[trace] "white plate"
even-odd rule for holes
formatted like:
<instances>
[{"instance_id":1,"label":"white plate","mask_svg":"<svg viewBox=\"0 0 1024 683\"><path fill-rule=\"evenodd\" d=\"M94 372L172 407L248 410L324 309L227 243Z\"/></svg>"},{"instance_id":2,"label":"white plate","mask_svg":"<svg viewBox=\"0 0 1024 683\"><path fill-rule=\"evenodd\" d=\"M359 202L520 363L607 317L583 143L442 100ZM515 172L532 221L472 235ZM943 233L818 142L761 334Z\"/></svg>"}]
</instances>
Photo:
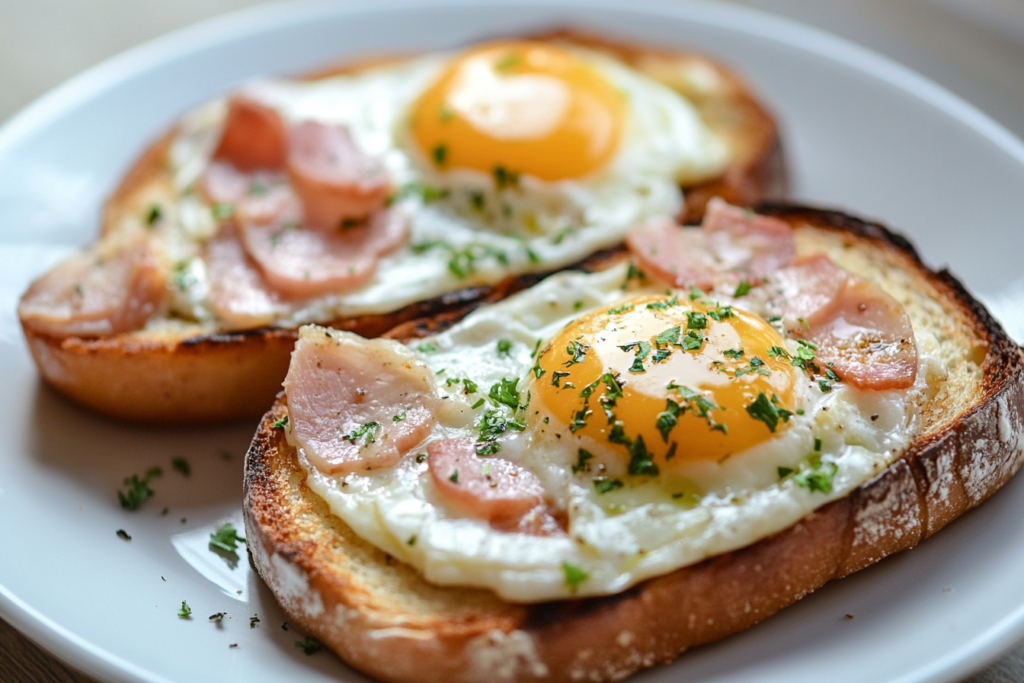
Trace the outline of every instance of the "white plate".
<instances>
[{"instance_id":1,"label":"white plate","mask_svg":"<svg viewBox=\"0 0 1024 683\"><path fill-rule=\"evenodd\" d=\"M368 51L447 48L481 38L558 25L586 26L628 39L696 48L720 56L746 73L783 122L798 197L883 219L914 238L928 262L951 265L973 290L997 298L1018 277L1024 200L1024 146L972 107L897 65L819 32L736 7L700 2L636 0L621 8L610 0L506 2L366 2L346 4L319 2L267 6L205 24L136 49L84 74L32 106L0 130L0 374L6 380L0 403L7 433L0 460L0 615L59 656L99 678L115 681L364 681L327 652L307 657L293 643L302 636L282 629L283 614L243 558L235 567L205 548L208 533L225 520L239 521L241 461L254 425L168 430L133 427L96 418L40 386L13 314L17 297L32 277L95 234L101 201L142 145L163 130L184 110L255 74L296 72ZM953 681L988 661L1024 634L1024 527L1024 479L1015 479L996 497L919 547L827 587L749 631L638 676L638 681L880 682ZM124 477L155 465L165 473L152 483L157 495L137 512L122 511L115 494ZM193 466L189 479L170 468L171 458L184 456ZM183 599L195 610L190 621L176 616ZM228 613L219 626L206 618L220 610ZM133 536L129 543L114 535L119 528Z\"/></svg>"}]
</instances>

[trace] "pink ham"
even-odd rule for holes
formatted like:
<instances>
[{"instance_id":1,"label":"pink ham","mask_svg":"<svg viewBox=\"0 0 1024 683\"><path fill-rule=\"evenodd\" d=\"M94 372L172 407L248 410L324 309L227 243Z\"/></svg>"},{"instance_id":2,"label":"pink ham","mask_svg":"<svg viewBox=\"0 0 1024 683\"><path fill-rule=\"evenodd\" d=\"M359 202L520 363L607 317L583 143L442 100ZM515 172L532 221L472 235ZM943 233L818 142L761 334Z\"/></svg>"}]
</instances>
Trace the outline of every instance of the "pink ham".
<instances>
[{"instance_id":1,"label":"pink ham","mask_svg":"<svg viewBox=\"0 0 1024 683\"><path fill-rule=\"evenodd\" d=\"M819 253L799 259L796 263L773 274L764 286L770 297L769 304L772 312L784 317L787 328L794 329L800 326L799 319L803 319L809 324L818 322L821 316L826 315L844 286L849 274L834 263L827 255Z\"/></svg>"},{"instance_id":2,"label":"pink ham","mask_svg":"<svg viewBox=\"0 0 1024 683\"><path fill-rule=\"evenodd\" d=\"M141 329L151 317L161 312L167 301L167 269L143 240L137 240L112 253L109 248L102 253L95 248L72 256L32 284L19 303L18 312L24 326L36 332L61 337L104 337Z\"/></svg>"},{"instance_id":3,"label":"pink ham","mask_svg":"<svg viewBox=\"0 0 1024 683\"><path fill-rule=\"evenodd\" d=\"M545 507L545 493L539 479L529 471L507 460L497 457L482 458L476 454L473 442L465 439L446 439L428 444L428 467L433 482L439 494L447 501L466 515L493 523L506 525L520 520L536 509Z\"/></svg>"},{"instance_id":4,"label":"pink ham","mask_svg":"<svg viewBox=\"0 0 1024 683\"><path fill-rule=\"evenodd\" d=\"M269 223L241 223L242 240L246 250L259 266L268 284L282 294L292 297L309 297L346 290L366 283L374 275L379 257L401 246L408 238L408 220L405 214L392 210L377 212L366 223L341 231L331 233L300 228L297 223L282 219Z\"/></svg>"},{"instance_id":5,"label":"pink ham","mask_svg":"<svg viewBox=\"0 0 1024 683\"><path fill-rule=\"evenodd\" d=\"M843 381L862 389L903 389L914 385L918 364L917 349L911 321L904 308L877 285L843 270L824 254L816 254L778 272L765 287L772 295L771 308L783 316L786 325L793 336L811 341L818 346L816 358L820 366L829 363Z\"/></svg>"},{"instance_id":6,"label":"pink ham","mask_svg":"<svg viewBox=\"0 0 1024 683\"><path fill-rule=\"evenodd\" d=\"M327 474L343 474L394 466L408 450L421 443L434 426L437 400L432 373L399 344L389 340L367 340L350 333L331 331L315 326L304 326L301 330L284 384L289 412L289 423L293 436L313 466Z\"/></svg>"},{"instance_id":7,"label":"pink ham","mask_svg":"<svg viewBox=\"0 0 1024 683\"><path fill-rule=\"evenodd\" d=\"M337 231L351 222L360 222L383 208L391 188L387 173L381 163L358 148L344 127L308 121L291 128L289 139L287 168L293 189L302 200L304 226L331 232Z\"/></svg>"},{"instance_id":8,"label":"pink ham","mask_svg":"<svg viewBox=\"0 0 1024 683\"><path fill-rule=\"evenodd\" d=\"M203 257L206 265L210 287L209 300L214 313L228 327L234 329L248 329L268 324L287 310L279 296L267 287L261 274L245 253L233 226L227 225L222 228L216 236L207 243Z\"/></svg>"},{"instance_id":9,"label":"pink ham","mask_svg":"<svg viewBox=\"0 0 1024 683\"><path fill-rule=\"evenodd\" d=\"M214 159L228 162L243 171L270 170L283 169L286 163L288 137L284 121L274 109L242 95L236 95L230 99L221 138L214 153Z\"/></svg>"},{"instance_id":10,"label":"pink ham","mask_svg":"<svg viewBox=\"0 0 1024 683\"><path fill-rule=\"evenodd\" d=\"M779 219L758 215L715 198L709 202L701 229L680 227L667 217L648 221L633 228L627 237L627 244L643 272L680 287L696 286L707 291L719 282L756 281L791 263L796 255L796 244L790 226Z\"/></svg>"},{"instance_id":11,"label":"pink ham","mask_svg":"<svg viewBox=\"0 0 1024 683\"><path fill-rule=\"evenodd\" d=\"M818 345L817 359L819 363L833 363L832 368L843 381L862 389L907 389L915 383L918 365L918 354L911 321L904 307L872 282L850 275L829 309L816 314L813 321L808 320L809 330L797 330L793 336L803 335Z\"/></svg>"}]
</instances>

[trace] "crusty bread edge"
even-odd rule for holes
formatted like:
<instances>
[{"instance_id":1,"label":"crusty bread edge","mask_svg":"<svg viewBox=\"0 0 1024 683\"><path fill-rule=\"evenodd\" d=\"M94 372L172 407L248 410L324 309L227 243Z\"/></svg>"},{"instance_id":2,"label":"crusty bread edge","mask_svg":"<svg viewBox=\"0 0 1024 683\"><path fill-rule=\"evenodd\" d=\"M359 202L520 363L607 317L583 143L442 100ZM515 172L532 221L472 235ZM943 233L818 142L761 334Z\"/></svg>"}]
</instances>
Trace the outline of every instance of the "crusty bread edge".
<instances>
[{"instance_id":1,"label":"crusty bread edge","mask_svg":"<svg viewBox=\"0 0 1024 683\"><path fill-rule=\"evenodd\" d=\"M60 338L24 329L27 342L43 379L74 401L113 418L152 424L212 423L260 415L274 398L285 373L296 331L266 327L238 333L221 333L178 338L141 338L127 334L104 339ZM757 121L756 143L720 177L688 188L682 221L699 221L708 200L715 195L741 206L786 195L788 180L777 123L745 82L731 68L702 55L698 56L719 66L739 104ZM495 285L466 288L388 314L363 316L336 321L329 324L370 337L383 335L392 329L395 337L421 336L455 320L479 306L491 302L532 285L548 273L533 273L507 279ZM174 131L160 137L142 153L105 204L102 233L112 230L129 210L137 210L135 198L162 172ZM610 51L629 61L643 54L684 55L685 51L639 47L576 31L558 30L531 36L543 40L567 40ZM383 61L370 59L314 74L322 77ZM583 260L581 267L595 269L608 262L609 250Z\"/></svg>"},{"instance_id":2,"label":"crusty bread edge","mask_svg":"<svg viewBox=\"0 0 1024 683\"><path fill-rule=\"evenodd\" d=\"M641 584L619 595L525 606L506 604L458 624L402 625L403 615L382 613L366 595L354 600L351 593L361 591L358 580L346 586L319 557L315 542L304 543L289 512L276 507L283 501L282 478L273 476L271 459L285 457L281 432L270 425L287 413L282 397L265 416L246 457L244 515L253 563L294 622L318 637L353 666L377 678L394 683L503 680L590 681L617 680L641 668L672 659L686 648L707 643L749 627L821 586L920 542L997 491L1019 468L1024 458L1024 355L990 315L948 272L929 272L906 241L881 226L835 212L776 205L761 209L790 220L849 232L905 252L937 288L968 313L989 346L979 398L950 425L915 441L902 458L845 498L827 504L788 529L748 546Z\"/></svg>"}]
</instances>

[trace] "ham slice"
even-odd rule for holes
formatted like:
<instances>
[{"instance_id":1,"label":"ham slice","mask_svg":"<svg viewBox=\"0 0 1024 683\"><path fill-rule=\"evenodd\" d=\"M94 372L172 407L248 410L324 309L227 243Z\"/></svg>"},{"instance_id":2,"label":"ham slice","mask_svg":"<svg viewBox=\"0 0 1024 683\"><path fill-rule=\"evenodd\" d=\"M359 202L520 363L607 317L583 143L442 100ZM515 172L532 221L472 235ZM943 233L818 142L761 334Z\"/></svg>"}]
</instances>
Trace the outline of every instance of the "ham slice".
<instances>
[{"instance_id":1,"label":"ham slice","mask_svg":"<svg viewBox=\"0 0 1024 683\"><path fill-rule=\"evenodd\" d=\"M283 219L270 223L241 223L242 241L247 252L259 266L268 284L283 295L291 297L309 297L346 290L366 283L374 275L379 257L401 246L408 237L408 220L405 214L395 210L377 212L367 222L340 232L330 233L302 228L296 223Z\"/></svg>"},{"instance_id":2,"label":"ham slice","mask_svg":"<svg viewBox=\"0 0 1024 683\"><path fill-rule=\"evenodd\" d=\"M18 311L24 326L36 332L61 337L104 337L137 330L164 308L168 296L166 267L152 252L146 242L140 239L114 250L109 245L102 250L96 247L72 256L32 284L19 304Z\"/></svg>"},{"instance_id":3,"label":"ham slice","mask_svg":"<svg viewBox=\"0 0 1024 683\"><path fill-rule=\"evenodd\" d=\"M807 258L777 273L768 287L776 286L772 308L780 313L792 335L817 344L816 360L820 366L832 363L831 367L844 382L862 389L906 389L915 383L918 364L918 354L911 321L906 309L877 285L843 270L822 253Z\"/></svg>"},{"instance_id":4,"label":"ham slice","mask_svg":"<svg viewBox=\"0 0 1024 683\"><path fill-rule=\"evenodd\" d=\"M234 228L230 224L223 227L216 236L207 243L203 256L205 262L210 285L209 301L214 313L228 327L234 329L247 329L269 324L285 312L287 308L276 293L268 288L261 274L245 253Z\"/></svg>"},{"instance_id":5,"label":"ham slice","mask_svg":"<svg viewBox=\"0 0 1024 683\"><path fill-rule=\"evenodd\" d=\"M287 165L288 174L293 188L302 201L304 226L332 232L342 229L348 223L361 221L382 209L391 191L390 181L383 165L356 146L346 128L308 121L291 128L290 132Z\"/></svg>"},{"instance_id":6,"label":"ham slice","mask_svg":"<svg viewBox=\"0 0 1024 683\"><path fill-rule=\"evenodd\" d=\"M230 100L221 138L214 153L214 159L228 162L243 171L269 170L282 169L286 165L288 135L284 121L276 110L243 95L235 95Z\"/></svg>"},{"instance_id":7,"label":"ham slice","mask_svg":"<svg viewBox=\"0 0 1024 683\"><path fill-rule=\"evenodd\" d=\"M654 219L634 227L627 237L627 244L641 269L646 273L679 287L695 286L708 291L718 282L756 281L791 263L796 256L796 244L790 226L779 219L758 215L715 198L708 203L706 215L700 229L679 227L668 217Z\"/></svg>"},{"instance_id":8,"label":"ham slice","mask_svg":"<svg viewBox=\"0 0 1024 683\"><path fill-rule=\"evenodd\" d=\"M464 439L446 439L428 444L428 466L432 481L443 499L468 516L503 525L515 523L536 509L545 507L545 493L539 479L529 471L507 460L497 457L482 458L476 454L473 441Z\"/></svg>"},{"instance_id":9,"label":"ham slice","mask_svg":"<svg viewBox=\"0 0 1024 683\"><path fill-rule=\"evenodd\" d=\"M241 133L232 132L231 125L246 126L255 136L257 127L269 136L273 127L265 123L278 114L240 96L232 100L221 148L203 176L202 189L210 203L232 205L231 222L237 226L241 243L248 257L257 265L262 282L247 270L248 262L233 250L230 238L214 245L207 251L207 259L225 278L240 277L236 283L219 277L213 303L232 325L245 326L248 318L255 326L269 320L278 300L307 298L344 291L363 285L374 275L379 258L397 248L409 238L408 216L382 207L391 188L383 167L356 147L344 128L309 121L292 128L287 136L287 173L221 150L232 149ZM243 310L247 302L254 305L251 311Z\"/></svg>"},{"instance_id":10,"label":"ham slice","mask_svg":"<svg viewBox=\"0 0 1024 683\"><path fill-rule=\"evenodd\" d=\"M287 395L291 433L313 466L328 474L344 474L393 466L405 453L423 440L434 426L437 400L432 372L400 344L389 340L366 340L356 335L315 326L301 328L284 385Z\"/></svg>"}]
</instances>

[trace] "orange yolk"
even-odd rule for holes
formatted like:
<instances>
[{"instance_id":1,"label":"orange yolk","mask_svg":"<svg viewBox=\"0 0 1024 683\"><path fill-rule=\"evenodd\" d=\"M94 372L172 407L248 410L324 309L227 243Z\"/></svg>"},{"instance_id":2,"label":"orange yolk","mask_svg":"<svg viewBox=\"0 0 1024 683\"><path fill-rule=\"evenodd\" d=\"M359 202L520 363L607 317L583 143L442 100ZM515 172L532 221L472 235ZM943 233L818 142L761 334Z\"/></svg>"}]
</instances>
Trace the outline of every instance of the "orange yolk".
<instances>
[{"instance_id":1,"label":"orange yolk","mask_svg":"<svg viewBox=\"0 0 1024 683\"><path fill-rule=\"evenodd\" d=\"M719 461L754 446L787 427L788 411L796 411L798 371L785 356L771 356L771 347L785 348L782 337L761 318L743 311L688 300L681 292L678 297L641 296L617 308L597 310L567 326L541 354L530 387L534 401L540 400L547 412L573 434L620 450L626 462L637 465L636 454L646 452L659 470L694 461ZM613 377L622 395L607 380ZM630 448L642 439L644 448ZM753 416L769 413L767 421ZM772 413L777 420L770 427Z\"/></svg>"},{"instance_id":2,"label":"orange yolk","mask_svg":"<svg viewBox=\"0 0 1024 683\"><path fill-rule=\"evenodd\" d=\"M548 181L582 177L608 164L618 148L625 114L625 97L591 67L570 52L555 46L524 41L495 43L479 47L453 60L413 106L412 135L424 154L440 169L465 168L495 175L501 184L503 178L526 174Z\"/></svg>"}]
</instances>

